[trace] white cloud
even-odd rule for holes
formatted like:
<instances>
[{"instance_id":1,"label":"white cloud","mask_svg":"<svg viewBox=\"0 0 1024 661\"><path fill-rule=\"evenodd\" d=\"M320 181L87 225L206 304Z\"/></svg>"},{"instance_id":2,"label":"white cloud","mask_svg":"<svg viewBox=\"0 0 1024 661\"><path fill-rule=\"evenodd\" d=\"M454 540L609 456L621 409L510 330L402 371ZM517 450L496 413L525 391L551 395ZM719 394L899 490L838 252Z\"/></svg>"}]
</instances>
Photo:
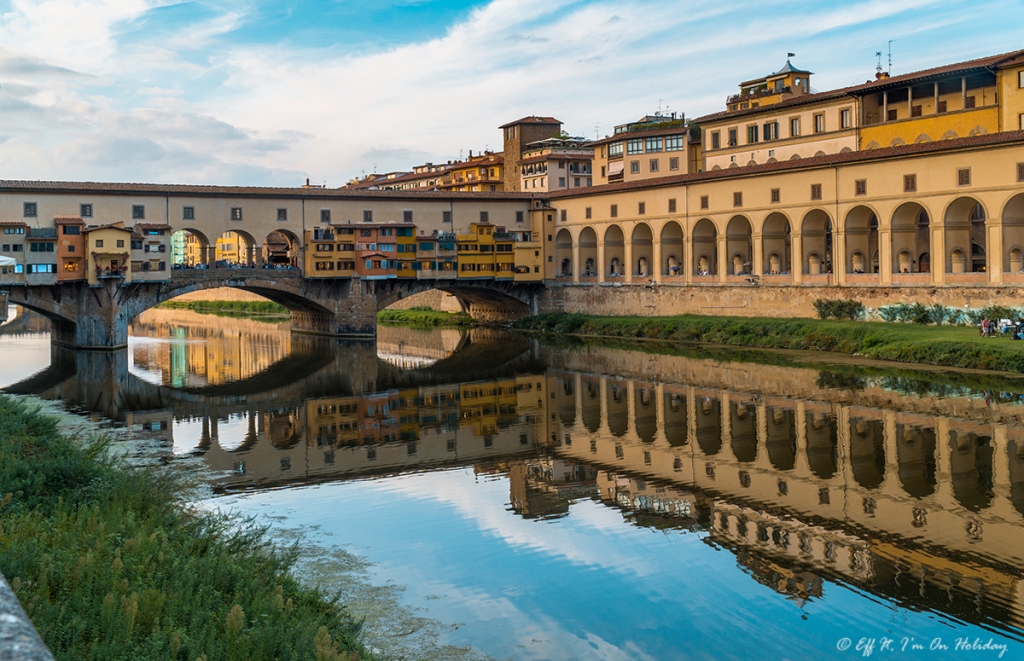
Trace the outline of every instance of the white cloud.
<instances>
[{"instance_id":1,"label":"white cloud","mask_svg":"<svg viewBox=\"0 0 1024 661\"><path fill-rule=\"evenodd\" d=\"M0 105L5 121L0 130L0 177L139 180L293 185L308 176L337 186L364 168L403 169L423 160L444 161L470 149L501 149L499 124L526 114L555 115L571 133L593 135L596 121L604 135L615 125L667 106L694 116L718 110L737 82L780 67L788 50L798 52L796 63L816 71L815 86L821 90L867 80L873 72L875 51L896 35L901 71L1018 47L1011 24L999 19L1018 3L1003 0L967 10L955 3L926 0L895 3L870 0L839 5L745 1L718 4L549 0L496 0L472 12L437 38L353 55L343 44L317 48L284 43L241 43L224 37L258 17L250 1L211 4L184 30L160 29L164 0L14 0L0 20ZM962 35L971 21L986 40L966 43L954 54L942 36L951 30Z\"/></svg>"}]
</instances>

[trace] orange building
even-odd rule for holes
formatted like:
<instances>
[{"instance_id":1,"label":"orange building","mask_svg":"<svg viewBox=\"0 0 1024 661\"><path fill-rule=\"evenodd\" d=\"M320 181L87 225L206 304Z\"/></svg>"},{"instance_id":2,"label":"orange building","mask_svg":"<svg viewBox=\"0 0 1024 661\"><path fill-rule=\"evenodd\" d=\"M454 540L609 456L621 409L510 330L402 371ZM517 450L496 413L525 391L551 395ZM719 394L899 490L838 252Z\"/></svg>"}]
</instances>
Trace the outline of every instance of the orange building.
<instances>
[{"instance_id":1,"label":"orange building","mask_svg":"<svg viewBox=\"0 0 1024 661\"><path fill-rule=\"evenodd\" d=\"M85 247L83 230L84 222L79 216L55 216L54 220L57 226L58 239L57 244L57 276L58 282L68 282L86 279Z\"/></svg>"}]
</instances>

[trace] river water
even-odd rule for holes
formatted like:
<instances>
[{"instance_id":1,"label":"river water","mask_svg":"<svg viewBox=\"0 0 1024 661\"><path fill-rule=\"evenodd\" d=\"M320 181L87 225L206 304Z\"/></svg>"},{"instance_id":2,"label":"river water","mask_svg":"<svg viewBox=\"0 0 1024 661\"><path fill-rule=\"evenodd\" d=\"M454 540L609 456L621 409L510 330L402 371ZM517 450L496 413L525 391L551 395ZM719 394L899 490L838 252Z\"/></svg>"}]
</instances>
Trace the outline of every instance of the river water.
<instances>
[{"instance_id":1,"label":"river water","mask_svg":"<svg viewBox=\"0 0 1024 661\"><path fill-rule=\"evenodd\" d=\"M150 310L134 324L128 351L101 354L50 349L46 322L27 313L0 327L0 388L49 400L155 440L160 461L201 464L212 488L206 505L251 515L310 551L300 568L308 579L342 591L366 621L370 641L395 657L531 659L663 659L1024 658L1024 381L1008 377L879 367L803 355L537 338L501 332L381 328L376 344L290 335L287 322L200 315L190 311ZM363 576L356 586L337 579L355 566Z\"/></svg>"}]
</instances>

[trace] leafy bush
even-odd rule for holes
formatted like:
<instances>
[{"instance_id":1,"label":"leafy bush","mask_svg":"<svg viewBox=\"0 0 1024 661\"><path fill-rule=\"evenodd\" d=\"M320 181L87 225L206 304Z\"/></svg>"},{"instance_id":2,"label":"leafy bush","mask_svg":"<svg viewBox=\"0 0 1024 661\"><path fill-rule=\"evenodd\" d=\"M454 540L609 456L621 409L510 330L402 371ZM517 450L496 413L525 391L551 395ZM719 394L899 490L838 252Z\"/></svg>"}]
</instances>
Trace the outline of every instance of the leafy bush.
<instances>
[{"instance_id":1,"label":"leafy bush","mask_svg":"<svg viewBox=\"0 0 1024 661\"><path fill-rule=\"evenodd\" d=\"M58 433L55 422L9 397L0 399L0 568L57 660L100 659L115 661L216 661L290 659L353 659L346 651L358 651L357 626L333 598L299 584L290 572L296 554L273 547L264 530L238 518L190 509L183 503L184 491L176 479L144 469L130 468L108 459L105 445L94 443L84 448Z\"/></svg>"},{"instance_id":2,"label":"leafy bush","mask_svg":"<svg viewBox=\"0 0 1024 661\"><path fill-rule=\"evenodd\" d=\"M840 299L817 299L812 303L819 319L837 319L858 320L865 318L865 307L861 302L851 299L846 300Z\"/></svg>"}]
</instances>

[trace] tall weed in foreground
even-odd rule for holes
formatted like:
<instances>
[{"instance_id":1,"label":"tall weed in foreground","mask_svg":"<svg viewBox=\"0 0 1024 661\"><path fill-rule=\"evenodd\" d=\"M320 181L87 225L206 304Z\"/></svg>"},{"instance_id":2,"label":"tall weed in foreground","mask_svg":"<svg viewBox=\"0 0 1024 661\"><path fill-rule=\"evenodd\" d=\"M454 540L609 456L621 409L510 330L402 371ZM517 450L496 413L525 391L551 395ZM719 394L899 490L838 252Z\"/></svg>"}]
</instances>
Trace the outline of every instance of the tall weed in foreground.
<instances>
[{"instance_id":1,"label":"tall weed in foreground","mask_svg":"<svg viewBox=\"0 0 1024 661\"><path fill-rule=\"evenodd\" d=\"M102 442L81 447L58 433L54 421L8 397L0 396L0 567L57 660L151 661L250 661L278 659L359 659L358 627L331 597L299 584L290 573L295 553L271 545L264 529L237 518L189 509L183 502L183 490L178 480L143 469L129 468L108 459Z\"/></svg>"}]
</instances>

